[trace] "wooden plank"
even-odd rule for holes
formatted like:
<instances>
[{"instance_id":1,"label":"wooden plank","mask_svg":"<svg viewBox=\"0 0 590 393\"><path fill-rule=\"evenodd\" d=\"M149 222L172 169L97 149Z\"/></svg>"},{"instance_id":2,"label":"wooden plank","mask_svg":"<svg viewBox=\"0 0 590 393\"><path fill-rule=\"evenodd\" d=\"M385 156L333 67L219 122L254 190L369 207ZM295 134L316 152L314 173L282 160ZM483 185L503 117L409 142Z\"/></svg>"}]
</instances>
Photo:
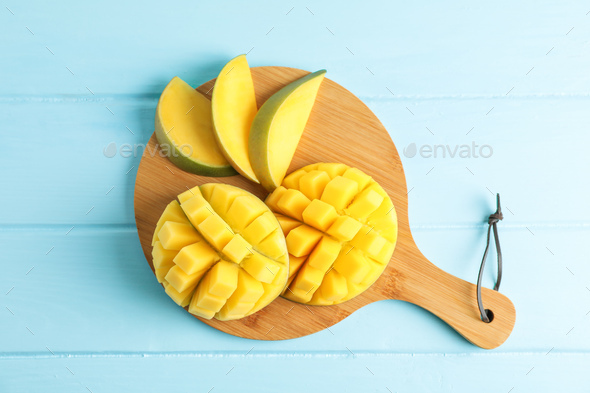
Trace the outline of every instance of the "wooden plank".
<instances>
[{"instance_id":1,"label":"wooden plank","mask_svg":"<svg viewBox=\"0 0 590 393\"><path fill-rule=\"evenodd\" d=\"M87 391L96 392L124 391L129 392L166 391L172 388L176 391L235 391L237 385L244 392L301 392L313 386L313 390L350 392L369 391L379 392L418 391L440 391L445 392L468 391L513 392L524 391L561 391L566 385L568 393L587 392L587 368L590 361L590 354L560 353L557 348L548 355L541 353L456 356L444 354L428 355L353 355L348 352L321 356L263 355L254 350L249 355L227 356L183 356L165 354L156 357L137 355L130 357L91 356L64 358L32 358L0 359L0 388L4 392L29 392L46 391L67 393ZM489 376L492 369L494 378Z\"/></svg>"},{"instance_id":2,"label":"wooden plank","mask_svg":"<svg viewBox=\"0 0 590 393\"><path fill-rule=\"evenodd\" d=\"M340 82L359 96L390 96L388 88L397 95L455 95L474 94L503 95L515 85L514 94L578 94L586 96L590 85L586 71L590 65L590 57L583 47L590 28L584 20L587 9L583 2L569 2L567 6L556 0L545 2L541 8L535 1L466 5L460 1L422 6L369 1L362 7L335 7L331 2L309 6L302 4L284 5L266 1L259 8L235 1L229 3L222 17L216 5L196 3L162 8L145 9L139 16L136 7L109 0L90 11L83 5L69 2L61 6L12 4L13 15L3 8L0 41L7 55L0 58L0 67L5 71L1 94L76 94L92 96L87 87L95 94L116 94L159 93L174 74L196 85L214 77L226 61L238 54L248 52L252 66L285 65L311 70L326 68L331 78ZM151 29L146 26L157 20L158 24L169 28ZM199 16L217 23L194 23ZM104 19L109 21L109 28L104 30ZM141 40L131 39L139 33Z\"/></svg>"}]
</instances>

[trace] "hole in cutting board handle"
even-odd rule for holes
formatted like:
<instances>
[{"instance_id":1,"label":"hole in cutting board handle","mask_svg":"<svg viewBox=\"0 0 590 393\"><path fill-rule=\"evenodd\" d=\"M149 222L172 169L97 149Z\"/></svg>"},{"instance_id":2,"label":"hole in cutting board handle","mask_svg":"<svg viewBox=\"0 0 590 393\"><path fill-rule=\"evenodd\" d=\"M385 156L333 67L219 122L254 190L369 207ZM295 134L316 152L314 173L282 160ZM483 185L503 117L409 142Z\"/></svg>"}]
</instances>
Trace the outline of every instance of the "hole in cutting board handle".
<instances>
[{"instance_id":1,"label":"hole in cutting board handle","mask_svg":"<svg viewBox=\"0 0 590 393\"><path fill-rule=\"evenodd\" d=\"M485 312L488 318L488 322L482 321L486 323L490 323L492 322L494 318L494 314L492 310L488 309L485 309Z\"/></svg>"}]
</instances>

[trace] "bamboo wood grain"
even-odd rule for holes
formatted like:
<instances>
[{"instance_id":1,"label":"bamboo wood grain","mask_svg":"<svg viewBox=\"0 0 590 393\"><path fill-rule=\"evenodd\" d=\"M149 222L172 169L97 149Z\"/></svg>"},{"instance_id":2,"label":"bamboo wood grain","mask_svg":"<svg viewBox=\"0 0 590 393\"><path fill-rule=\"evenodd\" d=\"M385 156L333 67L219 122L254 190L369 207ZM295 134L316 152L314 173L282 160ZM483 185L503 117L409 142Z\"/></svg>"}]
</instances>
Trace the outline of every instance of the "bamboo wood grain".
<instances>
[{"instance_id":1,"label":"bamboo wood grain","mask_svg":"<svg viewBox=\"0 0 590 393\"><path fill-rule=\"evenodd\" d=\"M397 210L399 227L398 242L391 261L379 279L364 293L342 304L330 306L307 306L279 298L262 310L244 319L233 321L201 320L206 324L230 334L251 339L278 340L300 337L325 329L344 319L356 310L373 302L386 299L398 299L416 304L438 316L473 344L488 349L498 347L509 337L515 322L515 309L508 297L489 289L483 288L483 304L495 314L491 324L480 320L474 285L441 270L427 260L415 245L409 228L406 183L400 157L387 131L366 105L350 92L329 79L325 79L322 85L302 139L291 164L290 171L315 162L341 162L360 169L373 177L389 194ZM184 172L159 155L156 148L157 142L153 134L141 160L136 180L134 202L139 237L147 260L151 268L151 240L156 223L166 205L181 192L193 186L211 182L228 183L245 189L264 199L267 193L261 187L240 176L217 178L202 177ZM272 94L285 85L307 74L307 71L282 67L256 67L252 71L259 106ZM214 80L201 85L197 90L209 97Z\"/></svg>"}]
</instances>

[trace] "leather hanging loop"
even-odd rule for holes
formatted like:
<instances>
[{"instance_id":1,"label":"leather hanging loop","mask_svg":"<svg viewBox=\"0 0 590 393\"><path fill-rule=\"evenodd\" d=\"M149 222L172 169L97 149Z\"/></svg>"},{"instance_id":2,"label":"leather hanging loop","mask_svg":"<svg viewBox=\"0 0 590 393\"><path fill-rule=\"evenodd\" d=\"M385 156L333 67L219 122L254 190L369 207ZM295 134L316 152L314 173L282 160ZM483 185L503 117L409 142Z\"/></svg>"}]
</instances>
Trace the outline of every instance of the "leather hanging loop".
<instances>
[{"instance_id":1,"label":"leather hanging loop","mask_svg":"<svg viewBox=\"0 0 590 393\"><path fill-rule=\"evenodd\" d=\"M482 282L482 278L489 249L492 229L493 233L497 252L498 274L496 283L493 289L498 292L502 277L502 255L499 238L498 236L497 223L503 219L503 215L501 210L500 195L497 194L497 211L489 216L488 221L487 242L480 267L477 282L477 300L482 322L490 323L493 318L493 313L489 310L485 309L482 302L481 292Z\"/></svg>"}]
</instances>

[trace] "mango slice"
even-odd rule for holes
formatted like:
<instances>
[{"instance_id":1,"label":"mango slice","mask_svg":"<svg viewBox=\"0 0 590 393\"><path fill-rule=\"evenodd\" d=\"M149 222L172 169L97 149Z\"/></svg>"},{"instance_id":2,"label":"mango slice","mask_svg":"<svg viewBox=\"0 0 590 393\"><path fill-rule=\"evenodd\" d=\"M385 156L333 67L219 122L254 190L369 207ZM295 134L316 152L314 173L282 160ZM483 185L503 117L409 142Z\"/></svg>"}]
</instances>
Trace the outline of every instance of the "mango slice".
<instances>
[{"instance_id":1,"label":"mango slice","mask_svg":"<svg viewBox=\"0 0 590 393\"><path fill-rule=\"evenodd\" d=\"M270 97L261 107L252 122L249 139L249 155L251 164L258 180L267 190L272 191L282 183L288 169L306 125L316 99L317 94L326 73L325 69L309 74L302 78L289 84ZM296 180L290 178L284 186L291 189L289 182Z\"/></svg>"},{"instance_id":2,"label":"mango slice","mask_svg":"<svg viewBox=\"0 0 590 393\"><path fill-rule=\"evenodd\" d=\"M162 152L178 167L188 172L205 176L231 176L237 174L230 164L223 155L215 140L211 111L211 101L176 76L171 80L162 93L157 106L155 121L155 133Z\"/></svg>"},{"instance_id":3,"label":"mango slice","mask_svg":"<svg viewBox=\"0 0 590 393\"><path fill-rule=\"evenodd\" d=\"M370 176L355 168L351 168L343 164L321 163L304 167L287 176L279 187L267 197L266 203L276 215L285 235L290 260L288 286L282 294L285 298L309 305L329 305L344 302L362 293L378 279L393 255L397 238L397 218L394 206L386 192Z\"/></svg>"},{"instance_id":4,"label":"mango slice","mask_svg":"<svg viewBox=\"0 0 590 393\"><path fill-rule=\"evenodd\" d=\"M155 240L152 253L154 267L158 281L164 285L166 292L175 302L201 318L225 320L237 319L250 315L266 306L284 290L289 276L288 253L284 234L276 217L263 202L253 195L239 188L223 184L207 184L184 191L178 197L180 203L172 201L162 214L154 234Z\"/></svg>"},{"instance_id":5,"label":"mango slice","mask_svg":"<svg viewBox=\"0 0 590 393\"><path fill-rule=\"evenodd\" d=\"M246 59L246 55L240 55L228 62L223 68L216 79L212 94L212 114L216 140L224 155L237 171L245 177L254 182L259 182L251 166L248 147L251 124L257 112L257 106L253 82L249 66Z\"/></svg>"}]
</instances>

